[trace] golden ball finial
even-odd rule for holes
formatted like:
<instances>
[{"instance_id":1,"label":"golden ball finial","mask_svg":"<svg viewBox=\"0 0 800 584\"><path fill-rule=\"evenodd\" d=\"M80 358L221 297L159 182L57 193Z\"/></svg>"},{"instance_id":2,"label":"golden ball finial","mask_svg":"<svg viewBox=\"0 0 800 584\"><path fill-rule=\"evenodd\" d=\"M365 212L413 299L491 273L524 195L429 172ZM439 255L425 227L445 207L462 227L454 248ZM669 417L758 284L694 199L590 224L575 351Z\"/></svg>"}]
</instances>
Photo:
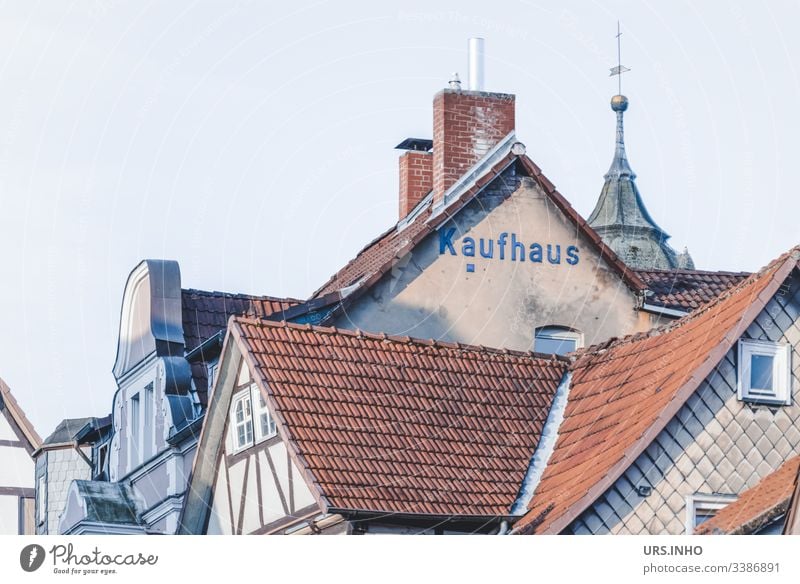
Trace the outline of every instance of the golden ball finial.
<instances>
[{"instance_id":1,"label":"golden ball finial","mask_svg":"<svg viewBox=\"0 0 800 584\"><path fill-rule=\"evenodd\" d=\"M618 112L624 112L628 107L628 98L623 95L614 95L611 100L611 107L613 111Z\"/></svg>"}]
</instances>

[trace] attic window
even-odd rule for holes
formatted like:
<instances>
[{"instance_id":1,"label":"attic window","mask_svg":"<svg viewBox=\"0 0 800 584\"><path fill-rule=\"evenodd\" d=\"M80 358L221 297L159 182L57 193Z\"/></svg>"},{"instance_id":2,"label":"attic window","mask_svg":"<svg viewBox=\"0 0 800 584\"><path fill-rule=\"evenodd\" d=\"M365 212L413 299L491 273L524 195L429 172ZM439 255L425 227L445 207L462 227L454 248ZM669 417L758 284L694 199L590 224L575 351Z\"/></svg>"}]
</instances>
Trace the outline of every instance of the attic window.
<instances>
[{"instance_id":1,"label":"attic window","mask_svg":"<svg viewBox=\"0 0 800 584\"><path fill-rule=\"evenodd\" d=\"M275 422L257 385L254 384L234 395L231 413L231 428L234 450L239 451L277 435L277 430Z\"/></svg>"},{"instance_id":2,"label":"attic window","mask_svg":"<svg viewBox=\"0 0 800 584\"><path fill-rule=\"evenodd\" d=\"M694 534L696 528L716 515L720 510L736 500L736 495L718 494L695 494L686 497L686 518L685 522L686 534Z\"/></svg>"},{"instance_id":3,"label":"attic window","mask_svg":"<svg viewBox=\"0 0 800 584\"><path fill-rule=\"evenodd\" d=\"M738 398L743 401L775 405L791 405L791 345L784 343L780 343L741 339L738 348Z\"/></svg>"},{"instance_id":4,"label":"attic window","mask_svg":"<svg viewBox=\"0 0 800 584\"><path fill-rule=\"evenodd\" d=\"M564 355L574 351L582 345L582 334L578 331L566 327L558 326L545 326L537 328L535 332L534 351L538 353Z\"/></svg>"},{"instance_id":5,"label":"attic window","mask_svg":"<svg viewBox=\"0 0 800 584\"><path fill-rule=\"evenodd\" d=\"M234 446L235 450L240 450L253 445L252 414L251 400L249 389L234 398L234 403L232 415L232 426Z\"/></svg>"}]
</instances>

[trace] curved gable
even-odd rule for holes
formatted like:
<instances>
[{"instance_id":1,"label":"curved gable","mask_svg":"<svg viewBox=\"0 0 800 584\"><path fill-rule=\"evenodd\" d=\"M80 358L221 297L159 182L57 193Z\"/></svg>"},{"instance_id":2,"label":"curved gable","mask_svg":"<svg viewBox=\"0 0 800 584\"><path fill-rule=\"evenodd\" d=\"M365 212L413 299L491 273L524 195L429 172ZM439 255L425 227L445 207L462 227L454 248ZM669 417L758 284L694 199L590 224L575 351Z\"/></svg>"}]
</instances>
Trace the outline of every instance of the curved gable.
<instances>
[{"instance_id":1,"label":"curved gable","mask_svg":"<svg viewBox=\"0 0 800 584\"><path fill-rule=\"evenodd\" d=\"M180 272L178 263L170 260L144 260L131 273L126 284L122 303L118 341L117 355L113 371L115 378L121 378L154 351L158 356L183 355L183 337Z\"/></svg>"}]
</instances>

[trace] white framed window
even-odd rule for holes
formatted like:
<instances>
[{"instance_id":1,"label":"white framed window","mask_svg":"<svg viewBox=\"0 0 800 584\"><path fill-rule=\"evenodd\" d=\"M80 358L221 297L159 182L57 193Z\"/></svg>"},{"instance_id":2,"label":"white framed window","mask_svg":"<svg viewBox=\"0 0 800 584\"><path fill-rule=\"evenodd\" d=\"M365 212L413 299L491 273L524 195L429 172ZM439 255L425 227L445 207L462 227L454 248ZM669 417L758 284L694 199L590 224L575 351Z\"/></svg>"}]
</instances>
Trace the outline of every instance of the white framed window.
<instances>
[{"instance_id":1,"label":"white framed window","mask_svg":"<svg viewBox=\"0 0 800 584\"><path fill-rule=\"evenodd\" d=\"M38 499L37 514L37 521L38 525L43 525L46 520L47 490L47 483L44 475L40 475L38 479L38 483L37 495Z\"/></svg>"},{"instance_id":2,"label":"white framed window","mask_svg":"<svg viewBox=\"0 0 800 584\"><path fill-rule=\"evenodd\" d=\"M254 422L255 427L256 443L265 440L277 434L276 424L267 406L266 402L257 385L253 384L251 387L252 395L252 402L258 405L254 408L256 413Z\"/></svg>"},{"instance_id":3,"label":"white framed window","mask_svg":"<svg viewBox=\"0 0 800 584\"><path fill-rule=\"evenodd\" d=\"M210 394L213 389L214 383L216 381L219 364L219 360L217 360L207 364L207 388L210 397Z\"/></svg>"},{"instance_id":4,"label":"white framed window","mask_svg":"<svg viewBox=\"0 0 800 584\"><path fill-rule=\"evenodd\" d=\"M779 405L790 405L792 400L791 393L791 348L790 344L744 339L740 339L738 345L737 391L739 400L760 403Z\"/></svg>"},{"instance_id":5,"label":"white framed window","mask_svg":"<svg viewBox=\"0 0 800 584\"><path fill-rule=\"evenodd\" d=\"M692 535L697 527L717 514L722 509L737 499L736 495L718 494L701 494L697 493L686 497L686 515L685 524L686 534Z\"/></svg>"},{"instance_id":6,"label":"white framed window","mask_svg":"<svg viewBox=\"0 0 800 584\"><path fill-rule=\"evenodd\" d=\"M141 407L140 393L136 393L130 399L130 440L129 451L131 459L131 468L141 461Z\"/></svg>"},{"instance_id":7,"label":"white framed window","mask_svg":"<svg viewBox=\"0 0 800 584\"><path fill-rule=\"evenodd\" d=\"M253 444L252 410L251 401L251 393L248 389L234 396L234 401L232 411L232 426L234 449L239 450L249 447Z\"/></svg>"},{"instance_id":8,"label":"white framed window","mask_svg":"<svg viewBox=\"0 0 800 584\"><path fill-rule=\"evenodd\" d=\"M535 329L534 351L538 353L564 355L574 351L583 345L583 336L580 332L570 328L561 326L545 326Z\"/></svg>"},{"instance_id":9,"label":"white framed window","mask_svg":"<svg viewBox=\"0 0 800 584\"><path fill-rule=\"evenodd\" d=\"M256 384L251 385L234 396L231 413L232 421L231 426L234 448L237 451L248 447L277 435L276 423L268 408L265 400Z\"/></svg>"}]
</instances>

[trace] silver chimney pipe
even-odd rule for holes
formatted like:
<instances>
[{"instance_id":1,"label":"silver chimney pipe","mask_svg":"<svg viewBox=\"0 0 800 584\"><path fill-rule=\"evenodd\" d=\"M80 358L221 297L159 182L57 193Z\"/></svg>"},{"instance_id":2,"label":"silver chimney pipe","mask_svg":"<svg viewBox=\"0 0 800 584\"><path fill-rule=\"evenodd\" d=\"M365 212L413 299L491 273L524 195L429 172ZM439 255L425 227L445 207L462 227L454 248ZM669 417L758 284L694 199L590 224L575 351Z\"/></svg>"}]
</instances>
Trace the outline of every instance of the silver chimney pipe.
<instances>
[{"instance_id":1,"label":"silver chimney pipe","mask_svg":"<svg viewBox=\"0 0 800 584\"><path fill-rule=\"evenodd\" d=\"M474 37L469 39L469 68L468 89L474 91L484 91L484 38Z\"/></svg>"}]
</instances>

